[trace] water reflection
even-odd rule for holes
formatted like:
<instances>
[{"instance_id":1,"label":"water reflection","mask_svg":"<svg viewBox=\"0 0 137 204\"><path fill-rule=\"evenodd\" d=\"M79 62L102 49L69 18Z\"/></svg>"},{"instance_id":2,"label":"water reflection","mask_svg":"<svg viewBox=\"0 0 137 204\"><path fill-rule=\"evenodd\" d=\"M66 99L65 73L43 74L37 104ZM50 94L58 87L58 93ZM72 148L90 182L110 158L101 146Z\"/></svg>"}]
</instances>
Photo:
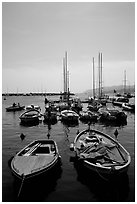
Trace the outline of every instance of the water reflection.
<instances>
[{"instance_id":1,"label":"water reflection","mask_svg":"<svg viewBox=\"0 0 137 204\"><path fill-rule=\"evenodd\" d=\"M38 126L40 122L41 121L38 121L34 122L24 123L20 122L20 126L29 127Z\"/></svg>"},{"instance_id":2,"label":"water reflection","mask_svg":"<svg viewBox=\"0 0 137 204\"><path fill-rule=\"evenodd\" d=\"M81 165L78 165L76 161L74 162L74 166L77 172L77 181L78 181L82 184L87 186L91 192L93 194L94 194L96 201L100 202L100 201L104 202L108 201L110 202L125 201L128 196L129 192L129 179L127 173L118 176L118 175L112 178L105 177L102 175L100 175L96 172L91 171Z\"/></svg>"},{"instance_id":3,"label":"water reflection","mask_svg":"<svg viewBox=\"0 0 137 204\"><path fill-rule=\"evenodd\" d=\"M57 123L57 119L53 119L55 120L43 120L43 123L49 125L47 124L54 125Z\"/></svg>"},{"instance_id":4,"label":"water reflection","mask_svg":"<svg viewBox=\"0 0 137 204\"><path fill-rule=\"evenodd\" d=\"M101 125L103 125L107 127L107 126L114 127L121 127L122 125L122 127L127 125L127 121L116 122L114 121L99 121L98 123Z\"/></svg>"},{"instance_id":5,"label":"water reflection","mask_svg":"<svg viewBox=\"0 0 137 204\"><path fill-rule=\"evenodd\" d=\"M20 188L21 182L17 181L19 180L14 179L13 185L14 191L14 201L27 202L40 202L46 200L46 199L50 193L56 190L57 182L59 178L60 180L62 173L62 169L60 163L58 163L58 165L53 169L52 169L48 172L46 172L46 173L31 179L24 181L21 192L19 197L17 196Z\"/></svg>"},{"instance_id":6,"label":"water reflection","mask_svg":"<svg viewBox=\"0 0 137 204\"><path fill-rule=\"evenodd\" d=\"M63 123L64 127L68 127L66 128L70 127L74 127L79 126L79 122L77 121L68 121L70 122L66 121L62 121L62 125Z\"/></svg>"}]
</instances>

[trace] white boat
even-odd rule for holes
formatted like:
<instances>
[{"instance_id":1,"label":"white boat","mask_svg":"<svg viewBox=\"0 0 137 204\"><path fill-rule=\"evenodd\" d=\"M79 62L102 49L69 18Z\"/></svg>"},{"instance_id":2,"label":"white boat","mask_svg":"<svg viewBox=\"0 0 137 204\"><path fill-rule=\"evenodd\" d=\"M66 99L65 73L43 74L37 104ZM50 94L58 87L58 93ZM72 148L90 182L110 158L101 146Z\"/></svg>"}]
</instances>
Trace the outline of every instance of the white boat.
<instances>
[{"instance_id":1,"label":"white boat","mask_svg":"<svg viewBox=\"0 0 137 204\"><path fill-rule=\"evenodd\" d=\"M78 122L79 115L75 112L71 110L64 110L62 111L61 112L60 117L61 121L66 122Z\"/></svg>"},{"instance_id":2,"label":"white boat","mask_svg":"<svg viewBox=\"0 0 137 204\"><path fill-rule=\"evenodd\" d=\"M122 106L123 110L130 111L131 112L135 112L135 104L131 103L123 103Z\"/></svg>"},{"instance_id":3,"label":"white boat","mask_svg":"<svg viewBox=\"0 0 137 204\"><path fill-rule=\"evenodd\" d=\"M128 103L129 101L129 99L124 97L118 97L117 99L113 101L113 105L120 106L121 108L123 103Z\"/></svg>"},{"instance_id":4,"label":"white boat","mask_svg":"<svg viewBox=\"0 0 137 204\"><path fill-rule=\"evenodd\" d=\"M34 123L40 122L39 121L39 117L40 119L41 115L39 111L35 109L33 109L31 110L25 111L25 112L21 114L19 118L20 118L22 124L23 123L27 124Z\"/></svg>"},{"instance_id":5,"label":"white boat","mask_svg":"<svg viewBox=\"0 0 137 204\"><path fill-rule=\"evenodd\" d=\"M70 149L75 151L77 160L83 164L81 165L83 165L89 169L102 175L108 175L110 176L115 174L119 174L127 171L131 161L131 159L130 155L124 147L117 141L108 135L101 132L97 130L89 129L88 129L79 133L76 137L73 144L72 143Z\"/></svg>"},{"instance_id":6,"label":"white boat","mask_svg":"<svg viewBox=\"0 0 137 204\"><path fill-rule=\"evenodd\" d=\"M16 178L23 179L25 178L26 179L32 178L41 174L47 172L57 164L60 158L56 142L53 140L35 140L16 154L13 158L11 162L11 169Z\"/></svg>"},{"instance_id":7,"label":"white boat","mask_svg":"<svg viewBox=\"0 0 137 204\"><path fill-rule=\"evenodd\" d=\"M33 110L31 109L41 110L40 106L31 104L32 105L28 105L26 108L26 110Z\"/></svg>"}]
</instances>

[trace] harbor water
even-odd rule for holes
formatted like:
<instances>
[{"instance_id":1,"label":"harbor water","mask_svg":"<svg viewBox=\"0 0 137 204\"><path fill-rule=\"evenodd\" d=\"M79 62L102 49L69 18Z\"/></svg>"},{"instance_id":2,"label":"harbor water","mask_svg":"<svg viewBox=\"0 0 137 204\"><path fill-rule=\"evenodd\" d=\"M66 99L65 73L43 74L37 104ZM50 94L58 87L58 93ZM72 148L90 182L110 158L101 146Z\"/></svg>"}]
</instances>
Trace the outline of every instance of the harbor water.
<instances>
[{"instance_id":1,"label":"harbor water","mask_svg":"<svg viewBox=\"0 0 137 204\"><path fill-rule=\"evenodd\" d=\"M97 123L91 124L91 128L99 130L104 132L115 138L114 133L117 128L119 135L118 133L117 139L131 155L131 162L127 174L110 181L97 173L95 175L83 169L81 169L75 165L74 152L70 151L70 144L73 142L77 132L85 129L89 126L81 122L75 126L71 126L63 125L60 120L56 124L49 126L40 121L39 125L27 127L20 124L19 116L24 111L10 112L6 112L5 108L16 102L26 106L32 104L41 106L41 111L43 114L45 109L44 104L44 96L7 96L6 98L2 97L2 201L5 202L23 201L40 202L111 202L135 202L135 113L125 112L127 115L127 125L122 126L108 125ZM36 183L30 183L28 188L26 183L23 184L19 199L17 197L20 186L17 185L11 171L9 163L10 159L20 150L34 140L39 139L47 139L49 138L55 140L57 144L61 158L62 163L60 171L54 172L54 175L51 174L49 178L44 177ZM23 140L20 136L23 133L25 137ZM84 104L85 109L88 104Z\"/></svg>"}]
</instances>

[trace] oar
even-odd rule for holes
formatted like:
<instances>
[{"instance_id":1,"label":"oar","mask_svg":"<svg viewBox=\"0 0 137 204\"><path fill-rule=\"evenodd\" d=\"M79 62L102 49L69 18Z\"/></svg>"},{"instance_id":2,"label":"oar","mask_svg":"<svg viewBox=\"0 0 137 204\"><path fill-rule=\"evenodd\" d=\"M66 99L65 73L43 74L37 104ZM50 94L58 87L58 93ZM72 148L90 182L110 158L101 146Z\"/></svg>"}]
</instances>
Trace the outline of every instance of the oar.
<instances>
[{"instance_id":1,"label":"oar","mask_svg":"<svg viewBox=\"0 0 137 204\"><path fill-rule=\"evenodd\" d=\"M124 161L126 162L126 160L120 150L118 146L119 145L116 146L119 153Z\"/></svg>"},{"instance_id":2,"label":"oar","mask_svg":"<svg viewBox=\"0 0 137 204\"><path fill-rule=\"evenodd\" d=\"M22 188L25 178L25 175L23 173L23 176L20 188L18 194L18 196L19 198Z\"/></svg>"},{"instance_id":3,"label":"oar","mask_svg":"<svg viewBox=\"0 0 137 204\"><path fill-rule=\"evenodd\" d=\"M122 162L122 163L113 159L110 158L106 156L103 157L113 162L117 162L116 163L121 165L125 163L126 162Z\"/></svg>"}]
</instances>

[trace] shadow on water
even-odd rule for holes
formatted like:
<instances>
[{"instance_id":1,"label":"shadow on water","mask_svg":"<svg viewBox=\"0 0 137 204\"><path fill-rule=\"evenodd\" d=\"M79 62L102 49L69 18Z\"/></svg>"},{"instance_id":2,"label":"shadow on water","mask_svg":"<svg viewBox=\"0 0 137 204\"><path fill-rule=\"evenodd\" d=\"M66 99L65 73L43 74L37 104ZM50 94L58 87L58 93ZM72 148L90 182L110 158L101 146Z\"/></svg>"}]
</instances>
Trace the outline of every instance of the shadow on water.
<instances>
[{"instance_id":1,"label":"shadow on water","mask_svg":"<svg viewBox=\"0 0 137 204\"><path fill-rule=\"evenodd\" d=\"M65 126L63 127L67 127L66 128L79 126L79 122L77 121L62 121L62 124Z\"/></svg>"},{"instance_id":2,"label":"shadow on water","mask_svg":"<svg viewBox=\"0 0 137 204\"><path fill-rule=\"evenodd\" d=\"M74 166L77 172L77 181L84 185L86 185L89 189L92 194L94 194L96 201L101 202L118 202L126 201L127 196L128 198L129 188L129 179L127 173L120 175L118 175L112 178L102 177L104 176L100 175L96 172L91 171L81 165L78 165L77 162L74 162Z\"/></svg>"},{"instance_id":3,"label":"shadow on water","mask_svg":"<svg viewBox=\"0 0 137 204\"><path fill-rule=\"evenodd\" d=\"M46 125L50 125L48 124L53 125L55 125L57 123L57 119L53 120L49 120L51 121L45 120L43 120L43 123Z\"/></svg>"},{"instance_id":4,"label":"shadow on water","mask_svg":"<svg viewBox=\"0 0 137 204\"><path fill-rule=\"evenodd\" d=\"M24 123L20 122L20 126L29 127L38 126L40 122L38 121L34 122Z\"/></svg>"},{"instance_id":5,"label":"shadow on water","mask_svg":"<svg viewBox=\"0 0 137 204\"><path fill-rule=\"evenodd\" d=\"M62 173L62 169L60 164L53 169L52 169L48 172L46 172L46 173L31 179L27 180L24 181L23 186L20 194L18 198L18 195L21 184L21 181L14 179L13 185L14 191L14 201L25 202L38 202L45 201L49 194L54 191L56 190L57 182L57 180L61 178Z\"/></svg>"},{"instance_id":6,"label":"shadow on water","mask_svg":"<svg viewBox=\"0 0 137 204\"><path fill-rule=\"evenodd\" d=\"M116 122L114 121L109 121L105 120L107 121L99 121L99 124L102 125L106 126L107 128L108 126L115 127L123 127L127 125L127 121Z\"/></svg>"},{"instance_id":7,"label":"shadow on water","mask_svg":"<svg viewBox=\"0 0 137 204\"><path fill-rule=\"evenodd\" d=\"M112 178L105 178L104 176L89 170L83 167L78 165L74 156L73 156L71 157L70 158L70 162L74 162L74 166L76 170L77 174L77 181L86 186L90 191L93 195L96 201L101 202L115 202L120 201L120 202L128 200L127 199L130 191L129 184L129 179L127 174L119 175L116 176ZM90 125L92 125L92 123L88 123L87 125L87 129L90 129ZM67 126L66 131L67 134L69 132L69 128ZM117 137L118 133L118 131L116 135L115 137Z\"/></svg>"}]
</instances>

